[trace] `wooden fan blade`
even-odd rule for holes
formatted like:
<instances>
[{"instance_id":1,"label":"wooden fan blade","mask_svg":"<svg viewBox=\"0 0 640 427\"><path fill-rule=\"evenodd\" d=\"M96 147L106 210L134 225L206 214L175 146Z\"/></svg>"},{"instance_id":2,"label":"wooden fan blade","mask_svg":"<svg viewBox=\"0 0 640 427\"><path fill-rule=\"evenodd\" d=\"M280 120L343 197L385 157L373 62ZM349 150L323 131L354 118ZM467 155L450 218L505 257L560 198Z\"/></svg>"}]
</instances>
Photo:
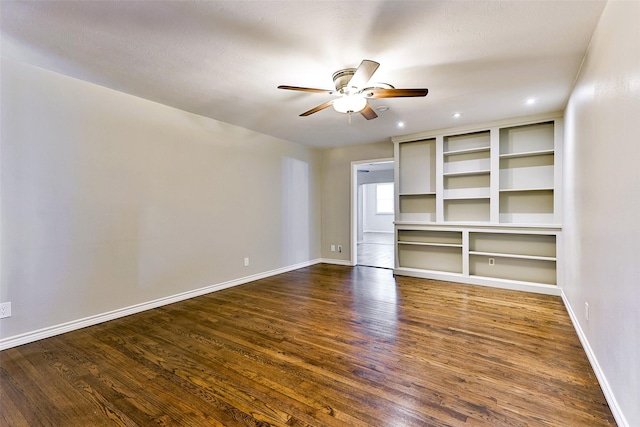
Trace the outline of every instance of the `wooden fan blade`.
<instances>
[{"instance_id":1,"label":"wooden fan blade","mask_svg":"<svg viewBox=\"0 0 640 427\"><path fill-rule=\"evenodd\" d=\"M365 97L372 98L384 98L407 97L425 97L428 93L428 89L371 89L364 92Z\"/></svg>"},{"instance_id":2,"label":"wooden fan blade","mask_svg":"<svg viewBox=\"0 0 640 427\"><path fill-rule=\"evenodd\" d=\"M371 108L371 106L367 104L364 109L360 111L363 117L364 117L368 120L374 119L378 117L378 116L375 111Z\"/></svg>"},{"instance_id":3,"label":"wooden fan blade","mask_svg":"<svg viewBox=\"0 0 640 427\"><path fill-rule=\"evenodd\" d=\"M353 76L349 82L347 86L361 88L365 86L377 69L380 64L374 61L368 60L363 60L356 70Z\"/></svg>"},{"instance_id":4,"label":"wooden fan blade","mask_svg":"<svg viewBox=\"0 0 640 427\"><path fill-rule=\"evenodd\" d=\"M335 91L329 90L313 88L300 87L294 86L281 85L277 87L280 89L299 91L317 93L324 93L331 94Z\"/></svg>"},{"instance_id":5,"label":"wooden fan blade","mask_svg":"<svg viewBox=\"0 0 640 427\"><path fill-rule=\"evenodd\" d=\"M329 107L333 105L333 100L331 100L312 109L301 114L299 115L305 117L324 109Z\"/></svg>"}]
</instances>

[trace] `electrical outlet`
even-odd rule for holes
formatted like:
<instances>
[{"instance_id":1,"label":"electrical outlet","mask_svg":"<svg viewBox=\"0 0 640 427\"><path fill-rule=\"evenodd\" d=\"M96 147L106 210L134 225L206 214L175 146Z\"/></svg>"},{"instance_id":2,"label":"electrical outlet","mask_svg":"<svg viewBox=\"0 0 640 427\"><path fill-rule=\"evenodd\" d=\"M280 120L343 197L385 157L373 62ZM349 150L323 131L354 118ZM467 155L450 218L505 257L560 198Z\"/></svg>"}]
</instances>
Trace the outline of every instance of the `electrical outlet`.
<instances>
[{"instance_id":1,"label":"electrical outlet","mask_svg":"<svg viewBox=\"0 0 640 427\"><path fill-rule=\"evenodd\" d=\"M7 302L5 303L1 303L0 306L0 319L2 318L6 318L11 316L11 302Z\"/></svg>"},{"instance_id":2,"label":"electrical outlet","mask_svg":"<svg viewBox=\"0 0 640 427\"><path fill-rule=\"evenodd\" d=\"M331 248L331 252L335 252L336 250L335 244L334 246L332 243Z\"/></svg>"},{"instance_id":3,"label":"electrical outlet","mask_svg":"<svg viewBox=\"0 0 640 427\"><path fill-rule=\"evenodd\" d=\"M249 266L249 259L250 258L246 257L244 259L244 265L245 267Z\"/></svg>"},{"instance_id":4,"label":"electrical outlet","mask_svg":"<svg viewBox=\"0 0 640 427\"><path fill-rule=\"evenodd\" d=\"M342 247L343 246L339 245L337 247L339 253L343 252L342 251Z\"/></svg>"},{"instance_id":5,"label":"electrical outlet","mask_svg":"<svg viewBox=\"0 0 640 427\"><path fill-rule=\"evenodd\" d=\"M585 318L588 322L589 318L589 306L587 302L585 302Z\"/></svg>"},{"instance_id":6,"label":"electrical outlet","mask_svg":"<svg viewBox=\"0 0 640 427\"><path fill-rule=\"evenodd\" d=\"M490 266L494 266L495 264L495 259L493 258L489 258L488 262Z\"/></svg>"}]
</instances>

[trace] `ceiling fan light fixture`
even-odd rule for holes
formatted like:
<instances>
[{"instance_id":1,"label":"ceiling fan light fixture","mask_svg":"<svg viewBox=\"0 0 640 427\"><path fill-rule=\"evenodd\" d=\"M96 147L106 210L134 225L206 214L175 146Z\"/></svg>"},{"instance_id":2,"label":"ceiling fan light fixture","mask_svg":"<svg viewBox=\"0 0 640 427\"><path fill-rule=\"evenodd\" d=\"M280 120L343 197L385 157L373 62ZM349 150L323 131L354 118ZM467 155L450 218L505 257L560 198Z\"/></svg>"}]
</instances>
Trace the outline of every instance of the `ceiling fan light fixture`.
<instances>
[{"instance_id":1,"label":"ceiling fan light fixture","mask_svg":"<svg viewBox=\"0 0 640 427\"><path fill-rule=\"evenodd\" d=\"M409 89L397 89L386 83L373 83L373 86L367 86L371 78L380 64L374 61L364 59L357 68L348 68L336 71L333 75L335 90L331 90L303 87L283 85L278 86L278 89L282 89L315 93L324 93L338 96L335 100L331 100L301 114L300 117L305 117L327 108L332 105L337 112L348 114L350 124L352 113L360 113L367 121L378 117L373 108L368 104L367 99L372 98L379 99L390 98L423 97L428 94L428 89L413 88ZM378 105L379 111L387 111L388 107Z\"/></svg>"},{"instance_id":2,"label":"ceiling fan light fixture","mask_svg":"<svg viewBox=\"0 0 640 427\"><path fill-rule=\"evenodd\" d=\"M345 95L333 101L333 106L335 110L341 113L356 113L362 111L366 107L367 103L366 99L361 96Z\"/></svg>"}]
</instances>

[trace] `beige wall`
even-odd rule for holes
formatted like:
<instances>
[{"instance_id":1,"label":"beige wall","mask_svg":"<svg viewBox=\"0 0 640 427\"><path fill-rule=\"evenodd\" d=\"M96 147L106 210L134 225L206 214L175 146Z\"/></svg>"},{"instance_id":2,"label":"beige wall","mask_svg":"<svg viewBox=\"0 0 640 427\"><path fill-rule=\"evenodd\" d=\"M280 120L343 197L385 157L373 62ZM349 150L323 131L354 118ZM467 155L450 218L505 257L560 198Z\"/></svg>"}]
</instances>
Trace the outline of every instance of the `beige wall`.
<instances>
[{"instance_id":1,"label":"beige wall","mask_svg":"<svg viewBox=\"0 0 640 427\"><path fill-rule=\"evenodd\" d=\"M350 261L351 249L350 241L351 235L351 162L354 161L393 158L393 143L389 140L376 143L352 146L330 148L323 151L322 159L322 257L325 258L346 261ZM331 244L342 245L343 249L342 253L330 252Z\"/></svg>"},{"instance_id":2,"label":"beige wall","mask_svg":"<svg viewBox=\"0 0 640 427\"><path fill-rule=\"evenodd\" d=\"M12 316L1 321L0 337L9 337L243 277L320 259L321 151L246 130L27 65L3 59L2 66L1 162L2 248L0 299L12 302ZM250 257L250 267L243 267L244 257Z\"/></svg>"},{"instance_id":3,"label":"beige wall","mask_svg":"<svg viewBox=\"0 0 640 427\"><path fill-rule=\"evenodd\" d=\"M620 425L640 426L640 138L640 1L610 1L605 8L565 113L565 198L564 203L565 269L564 292L579 323L579 331L587 341L587 350L591 352L605 377L600 379L606 394L613 395L612 407ZM589 321L585 317L585 302L589 304Z\"/></svg>"}]
</instances>

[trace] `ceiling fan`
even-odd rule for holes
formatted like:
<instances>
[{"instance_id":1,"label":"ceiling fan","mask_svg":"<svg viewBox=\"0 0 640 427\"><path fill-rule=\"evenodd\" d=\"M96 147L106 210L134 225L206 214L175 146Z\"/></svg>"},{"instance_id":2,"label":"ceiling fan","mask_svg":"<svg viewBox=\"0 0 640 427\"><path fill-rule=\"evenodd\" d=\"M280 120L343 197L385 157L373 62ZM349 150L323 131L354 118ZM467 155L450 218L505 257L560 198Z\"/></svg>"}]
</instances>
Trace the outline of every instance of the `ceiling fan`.
<instances>
[{"instance_id":1,"label":"ceiling fan","mask_svg":"<svg viewBox=\"0 0 640 427\"><path fill-rule=\"evenodd\" d=\"M429 89L397 89L387 83L375 83L370 86L366 86L380 64L370 60L363 60L357 68L348 68L337 71L332 75L336 90L330 90L282 85L277 88L281 89L317 93L324 93L338 96L338 98L322 104L299 115L305 117L329 107L333 106L336 111L349 114L349 120L352 113L359 113L368 120L374 119L378 117L376 113L367 102L367 98L425 97Z\"/></svg>"}]
</instances>

